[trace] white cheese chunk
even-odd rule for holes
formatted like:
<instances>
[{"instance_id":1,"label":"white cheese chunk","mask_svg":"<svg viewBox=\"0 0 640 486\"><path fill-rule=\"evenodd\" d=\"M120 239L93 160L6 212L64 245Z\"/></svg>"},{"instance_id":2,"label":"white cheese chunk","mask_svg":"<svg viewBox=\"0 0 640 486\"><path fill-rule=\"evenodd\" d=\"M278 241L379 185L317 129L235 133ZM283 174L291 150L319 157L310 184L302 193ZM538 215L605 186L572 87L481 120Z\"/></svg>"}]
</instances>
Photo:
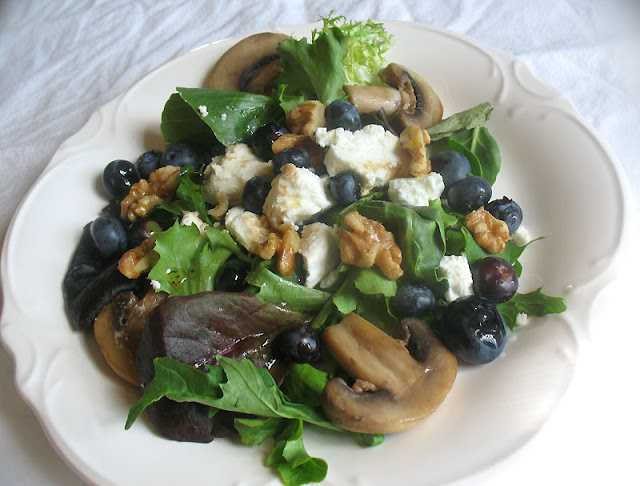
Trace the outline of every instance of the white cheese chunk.
<instances>
[{"instance_id":1,"label":"white cheese chunk","mask_svg":"<svg viewBox=\"0 0 640 486\"><path fill-rule=\"evenodd\" d=\"M227 211L225 218L225 226L233 238L242 246L250 252L258 245L262 243L268 236L269 231L261 224L259 216L253 212L247 211L241 206L236 206Z\"/></svg>"},{"instance_id":2,"label":"white cheese chunk","mask_svg":"<svg viewBox=\"0 0 640 486\"><path fill-rule=\"evenodd\" d=\"M385 186L395 175L399 167L406 163L409 156L408 152L402 148L398 142L398 137L387 131L381 126L373 124L366 126L360 130L353 132L339 128L327 131L326 127L319 127L315 133L316 141L321 147L329 147L324 159L325 165L330 176L346 171L353 171L359 176L362 189L365 193L376 187Z\"/></svg>"},{"instance_id":3,"label":"white cheese chunk","mask_svg":"<svg viewBox=\"0 0 640 486\"><path fill-rule=\"evenodd\" d=\"M532 239L529 233L525 227L521 224L516 231L512 234L510 238L511 242L517 246L521 247L527 245Z\"/></svg>"},{"instance_id":4,"label":"white cheese chunk","mask_svg":"<svg viewBox=\"0 0 640 486\"><path fill-rule=\"evenodd\" d=\"M271 164L258 158L250 148L245 144L240 143L227 148L224 156L214 157L209 165L205 170L202 191L205 201L214 204L221 202L226 198L231 206L241 204L243 190L247 181L255 176L272 177L272 171Z\"/></svg>"},{"instance_id":5,"label":"white cheese chunk","mask_svg":"<svg viewBox=\"0 0 640 486\"><path fill-rule=\"evenodd\" d=\"M469 263L465 255L444 256L437 271L440 276L447 279L449 287L445 293L445 299L449 302L453 302L459 298L473 295L473 281Z\"/></svg>"},{"instance_id":6,"label":"white cheese chunk","mask_svg":"<svg viewBox=\"0 0 640 486\"><path fill-rule=\"evenodd\" d=\"M389 189L388 194L391 201L398 204L413 206L428 206L430 200L434 200L439 198L444 190L444 183L441 175L434 172L428 174L420 177L400 178L394 179L389 182Z\"/></svg>"},{"instance_id":7,"label":"white cheese chunk","mask_svg":"<svg viewBox=\"0 0 640 486\"><path fill-rule=\"evenodd\" d=\"M525 326L528 322L528 315L525 313L518 313L516 316L516 326L518 327Z\"/></svg>"},{"instance_id":8,"label":"white cheese chunk","mask_svg":"<svg viewBox=\"0 0 640 486\"><path fill-rule=\"evenodd\" d=\"M307 273L305 284L308 287L313 288L325 278L330 272L336 268L340 261L339 237L337 229L320 222L304 226L302 232L299 253L302 255Z\"/></svg>"},{"instance_id":9,"label":"white cheese chunk","mask_svg":"<svg viewBox=\"0 0 640 486\"><path fill-rule=\"evenodd\" d=\"M267 196L263 207L264 213L268 218L274 228L279 228L283 225L289 224L297 229L297 225L303 222L308 218L329 207L334 204L328 192L328 178L322 178L318 176L309 169L296 167L291 164L287 164L282 169L281 173L273 180L271 189Z\"/></svg>"}]
</instances>

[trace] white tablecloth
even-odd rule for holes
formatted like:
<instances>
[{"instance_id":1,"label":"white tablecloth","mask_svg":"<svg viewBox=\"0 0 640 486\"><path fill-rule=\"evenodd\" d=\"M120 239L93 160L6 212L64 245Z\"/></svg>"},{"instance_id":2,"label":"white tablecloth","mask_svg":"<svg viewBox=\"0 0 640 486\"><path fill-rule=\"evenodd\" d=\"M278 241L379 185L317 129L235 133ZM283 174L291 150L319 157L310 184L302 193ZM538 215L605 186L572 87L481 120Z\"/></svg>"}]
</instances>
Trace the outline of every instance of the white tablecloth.
<instances>
[{"instance_id":1,"label":"white tablecloth","mask_svg":"<svg viewBox=\"0 0 640 486\"><path fill-rule=\"evenodd\" d=\"M14 210L61 143L84 125L93 112L152 70L176 56L198 46L233 35L244 35L278 25L307 24L334 11L354 19L405 20L445 27L526 62L538 78L566 93L586 120L615 152L629 179L635 204L640 208L640 110L638 106L640 9L637 0L509 0L372 0L364 2L279 0L267 2L241 1L9 0L0 3L0 163L4 174L0 179L0 234L3 238ZM636 417L638 402L630 387L638 387L634 361L627 358L637 351L639 332L630 324L640 325L637 311L629 303L639 289L636 274L614 284L599 298L620 300L619 312L606 326L594 328L589 343L581 352L573 384L549 421L526 446L492 468L466 480L464 484L584 484L636 484L640 481L633 452L640 431ZM78 485L83 484L49 444L34 415L19 396L14 385L12 357L0 347L0 485ZM608 322L610 315L599 317L599 321Z\"/></svg>"}]
</instances>

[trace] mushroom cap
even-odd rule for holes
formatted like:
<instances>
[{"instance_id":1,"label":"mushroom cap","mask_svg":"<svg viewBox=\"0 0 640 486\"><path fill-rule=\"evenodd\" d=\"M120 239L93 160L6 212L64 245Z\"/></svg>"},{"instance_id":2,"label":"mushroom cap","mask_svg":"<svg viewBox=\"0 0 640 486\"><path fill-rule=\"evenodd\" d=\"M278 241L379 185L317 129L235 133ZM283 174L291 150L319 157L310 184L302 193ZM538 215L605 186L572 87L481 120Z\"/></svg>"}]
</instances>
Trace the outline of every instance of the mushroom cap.
<instances>
[{"instance_id":1,"label":"mushroom cap","mask_svg":"<svg viewBox=\"0 0 640 486\"><path fill-rule=\"evenodd\" d=\"M416 73L396 63L391 63L380 72L380 76L383 81L399 90L402 98L401 106L390 119L391 124L399 133L404 128L410 125L417 125L426 129L441 121L443 114L443 107L440 99L429 83Z\"/></svg>"},{"instance_id":2,"label":"mushroom cap","mask_svg":"<svg viewBox=\"0 0 640 486\"><path fill-rule=\"evenodd\" d=\"M407 345L401 340L395 339L356 314L349 314L338 324L327 328L323 334L325 345L341 366L357 380L351 388L342 378L334 378L327 383L323 391L323 410L333 424L353 432L374 434L399 432L413 427L430 415L443 401L453 385L457 372L457 359L449 349L440 342L432 330L418 319L405 319L401 324L409 337ZM413 357L408 350L413 349Z\"/></svg>"},{"instance_id":3,"label":"mushroom cap","mask_svg":"<svg viewBox=\"0 0 640 486\"><path fill-rule=\"evenodd\" d=\"M207 84L208 88L232 91L249 91L255 93L264 93L281 68L277 46L281 42L289 38L286 34L263 32L245 38L233 46L222 55L208 75Z\"/></svg>"}]
</instances>

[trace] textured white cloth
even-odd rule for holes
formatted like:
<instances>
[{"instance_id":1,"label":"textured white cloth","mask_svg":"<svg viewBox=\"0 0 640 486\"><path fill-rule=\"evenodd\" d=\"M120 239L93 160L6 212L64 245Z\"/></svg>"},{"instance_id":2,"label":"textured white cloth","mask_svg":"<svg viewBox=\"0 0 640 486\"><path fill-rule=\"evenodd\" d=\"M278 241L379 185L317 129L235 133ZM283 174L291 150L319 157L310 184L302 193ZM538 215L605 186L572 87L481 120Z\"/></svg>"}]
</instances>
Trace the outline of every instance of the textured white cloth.
<instances>
[{"instance_id":1,"label":"textured white cloth","mask_svg":"<svg viewBox=\"0 0 640 486\"><path fill-rule=\"evenodd\" d=\"M312 23L333 10L350 18L415 21L447 28L526 62L538 78L568 95L584 118L600 134L617 155L628 176L636 205L640 208L640 135L640 110L638 106L640 9L636 0L509 0L414 0L324 1L276 0L268 2L245 1L21 0L0 1L0 158L0 234L3 238L14 210L62 142L82 127L94 111L163 63L195 47L230 36L244 35L279 25ZM590 429L605 434L603 441L621 442L623 435L607 435L609 428L597 423L576 424L571 411L560 407L558 414L563 423L553 420L533 443L506 462L474 479L474 484L531 484L545 480L557 485L555 478L606 479L605 470L631 474L632 468L625 469L623 451L595 452L570 434L578 433L590 441ZM0 347L0 439L0 485L34 484L75 485L83 484L50 447L35 418L20 399L13 384L13 364L8 352ZM596 416L595 402L579 404ZM574 453L585 459L571 459Z\"/></svg>"}]
</instances>

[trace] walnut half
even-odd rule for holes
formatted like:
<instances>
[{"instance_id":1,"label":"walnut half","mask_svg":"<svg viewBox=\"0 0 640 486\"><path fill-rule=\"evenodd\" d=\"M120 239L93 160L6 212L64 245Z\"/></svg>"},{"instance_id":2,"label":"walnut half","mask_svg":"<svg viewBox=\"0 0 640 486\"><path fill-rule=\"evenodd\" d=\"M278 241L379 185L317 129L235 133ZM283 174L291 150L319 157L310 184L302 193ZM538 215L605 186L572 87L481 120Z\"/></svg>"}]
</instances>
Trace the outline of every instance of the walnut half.
<instances>
[{"instance_id":1,"label":"walnut half","mask_svg":"<svg viewBox=\"0 0 640 486\"><path fill-rule=\"evenodd\" d=\"M400 266L402 259L402 252L395 242L393 234L385 229L382 224L360 215L356 210L345 215L344 222L351 228L352 232L343 227L339 229L341 258L344 263L353 265L363 268L371 268L374 264L379 267L384 276L395 281L404 274Z\"/></svg>"},{"instance_id":2,"label":"walnut half","mask_svg":"<svg viewBox=\"0 0 640 486\"><path fill-rule=\"evenodd\" d=\"M491 253L500 253L504 250L509 239L509 232L507 224L503 221L496 218L482 207L465 216L465 225L471 232L475 240L482 248Z\"/></svg>"},{"instance_id":3,"label":"walnut half","mask_svg":"<svg viewBox=\"0 0 640 486\"><path fill-rule=\"evenodd\" d=\"M133 222L139 217L143 217L147 215L153 207L159 204L166 203L172 200L179 185L178 175L180 171L180 167L174 166L166 166L158 169L150 174L149 181L142 179L131 187L129 193L121 200L121 219Z\"/></svg>"}]
</instances>

